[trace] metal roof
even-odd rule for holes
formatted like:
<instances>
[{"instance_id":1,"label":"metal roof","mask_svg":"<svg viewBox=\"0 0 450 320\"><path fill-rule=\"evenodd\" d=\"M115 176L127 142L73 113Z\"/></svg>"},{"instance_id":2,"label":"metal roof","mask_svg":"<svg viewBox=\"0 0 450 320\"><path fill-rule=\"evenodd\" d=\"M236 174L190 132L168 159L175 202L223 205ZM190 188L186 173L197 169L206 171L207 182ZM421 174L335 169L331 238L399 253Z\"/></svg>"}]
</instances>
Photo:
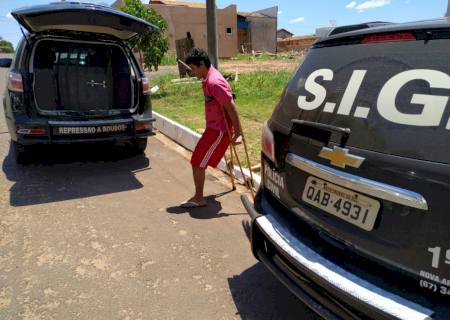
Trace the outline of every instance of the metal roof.
<instances>
[{"instance_id":1,"label":"metal roof","mask_svg":"<svg viewBox=\"0 0 450 320\"><path fill-rule=\"evenodd\" d=\"M149 4L159 4L171 6L183 6L195 8L206 8L206 2L200 2L202 3L196 2L179 1L173 0L151 0Z\"/></svg>"},{"instance_id":2,"label":"metal roof","mask_svg":"<svg viewBox=\"0 0 450 320\"><path fill-rule=\"evenodd\" d=\"M255 17L264 18L269 17L261 13L255 12L238 12L238 16L247 17Z\"/></svg>"}]
</instances>

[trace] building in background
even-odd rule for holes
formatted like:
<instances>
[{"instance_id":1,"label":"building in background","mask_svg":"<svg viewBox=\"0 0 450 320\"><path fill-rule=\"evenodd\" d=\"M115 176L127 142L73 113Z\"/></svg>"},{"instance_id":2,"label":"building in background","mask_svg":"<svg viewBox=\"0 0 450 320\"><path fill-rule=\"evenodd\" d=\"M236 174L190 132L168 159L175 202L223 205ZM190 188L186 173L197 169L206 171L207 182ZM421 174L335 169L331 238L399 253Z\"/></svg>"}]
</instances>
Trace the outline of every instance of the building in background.
<instances>
[{"instance_id":1,"label":"building in background","mask_svg":"<svg viewBox=\"0 0 450 320\"><path fill-rule=\"evenodd\" d=\"M244 52L261 51L275 53L277 49L277 29L278 7L273 7L249 13L245 12L238 13L236 5L231 5L225 8L216 10L218 41L218 49L219 57L225 58L235 56L238 52L243 50ZM207 49L207 32L206 9L206 2L193 2L169 0L150 0L146 6L155 9L167 22L168 26L167 31L167 35L169 39L169 54L175 55L176 51L176 40L187 38L188 32L194 41L195 46ZM119 8L124 5L124 0L116 0L111 7Z\"/></svg>"},{"instance_id":2,"label":"building in background","mask_svg":"<svg viewBox=\"0 0 450 320\"><path fill-rule=\"evenodd\" d=\"M194 42L195 46L207 50L207 32L206 9L206 3L189 2L169 0L150 0L149 4L145 6L155 9L167 22L167 35L169 39L169 54L175 55L176 51L176 40L186 38L189 33ZM218 51L219 57L225 58L235 56L238 51L237 17L237 12L236 5L231 5L222 9L217 9L216 14L218 38ZM124 0L118 0L112 6L117 8L123 5Z\"/></svg>"},{"instance_id":3,"label":"building in background","mask_svg":"<svg viewBox=\"0 0 450 320\"><path fill-rule=\"evenodd\" d=\"M278 6L273 7L253 12L238 12L237 16L238 36L238 43L239 51L243 52L260 51L274 53L277 51L277 32Z\"/></svg>"},{"instance_id":4,"label":"building in background","mask_svg":"<svg viewBox=\"0 0 450 320\"><path fill-rule=\"evenodd\" d=\"M285 29L278 29L277 32L277 41L292 37L294 34Z\"/></svg>"}]
</instances>

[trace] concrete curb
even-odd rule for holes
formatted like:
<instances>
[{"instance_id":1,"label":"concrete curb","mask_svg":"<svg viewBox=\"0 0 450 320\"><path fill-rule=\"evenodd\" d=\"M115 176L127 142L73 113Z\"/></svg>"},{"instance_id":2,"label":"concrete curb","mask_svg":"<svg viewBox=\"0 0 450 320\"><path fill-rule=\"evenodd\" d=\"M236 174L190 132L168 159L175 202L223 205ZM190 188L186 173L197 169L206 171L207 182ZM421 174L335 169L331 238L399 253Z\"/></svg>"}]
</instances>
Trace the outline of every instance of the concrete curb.
<instances>
[{"instance_id":1,"label":"concrete curb","mask_svg":"<svg viewBox=\"0 0 450 320\"><path fill-rule=\"evenodd\" d=\"M195 147L201 136L201 135L186 127L156 112L153 112L153 115L156 120L154 124L155 128L159 130L163 134L182 146L191 151L193 151ZM240 171L239 167L234 166L234 174L241 184L244 184L244 180ZM261 178L259 175L253 174L253 186L257 189L261 182ZM224 172L228 173L226 163L223 158L217 167ZM250 176L249 169L243 168L244 174L247 180Z\"/></svg>"}]
</instances>

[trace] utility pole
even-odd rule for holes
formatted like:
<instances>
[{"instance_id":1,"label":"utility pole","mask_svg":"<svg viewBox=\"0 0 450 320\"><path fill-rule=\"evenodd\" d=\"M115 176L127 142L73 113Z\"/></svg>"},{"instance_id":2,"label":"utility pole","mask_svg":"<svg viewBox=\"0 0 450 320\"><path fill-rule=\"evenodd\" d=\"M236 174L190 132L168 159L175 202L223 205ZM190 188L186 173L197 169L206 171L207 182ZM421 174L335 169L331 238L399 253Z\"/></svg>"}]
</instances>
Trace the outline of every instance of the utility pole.
<instances>
[{"instance_id":1,"label":"utility pole","mask_svg":"<svg viewBox=\"0 0 450 320\"><path fill-rule=\"evenodd\" d=\"M447 12L445 16L448 17L450 17L450 0L448 0L448 3Z\"/></svg>"},{"instance_id":2,"label":"utility pole","mask_svg":"<svg viewBox=\"0 0 450 320\"><path fill-rule=\"evenodd\" d=\"M216 0L206 0L207 22L207 30L208 50L208 54L212 63L216 69L219 67L218 62L218 45L217 34L216 11Z\"/></svg>"}]
</instances>

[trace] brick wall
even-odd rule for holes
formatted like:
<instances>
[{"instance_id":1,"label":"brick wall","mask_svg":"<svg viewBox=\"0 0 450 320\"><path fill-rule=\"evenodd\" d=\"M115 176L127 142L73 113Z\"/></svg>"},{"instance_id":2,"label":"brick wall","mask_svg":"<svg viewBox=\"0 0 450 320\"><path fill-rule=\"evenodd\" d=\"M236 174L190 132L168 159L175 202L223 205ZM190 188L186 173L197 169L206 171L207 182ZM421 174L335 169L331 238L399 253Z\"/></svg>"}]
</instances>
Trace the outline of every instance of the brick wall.
<instances>
[{"instance_id":1,"label":"brick wall","mask_svg":"<svg viewBox=\"0 0 450 320\"><path fill-rule=\"evenodd\" d=\"M312 45L315 41L317 37L292 37L286 39L277 41L277 48L278 52L295 51L307 51Z\"/></svg>"}]
</instances>

